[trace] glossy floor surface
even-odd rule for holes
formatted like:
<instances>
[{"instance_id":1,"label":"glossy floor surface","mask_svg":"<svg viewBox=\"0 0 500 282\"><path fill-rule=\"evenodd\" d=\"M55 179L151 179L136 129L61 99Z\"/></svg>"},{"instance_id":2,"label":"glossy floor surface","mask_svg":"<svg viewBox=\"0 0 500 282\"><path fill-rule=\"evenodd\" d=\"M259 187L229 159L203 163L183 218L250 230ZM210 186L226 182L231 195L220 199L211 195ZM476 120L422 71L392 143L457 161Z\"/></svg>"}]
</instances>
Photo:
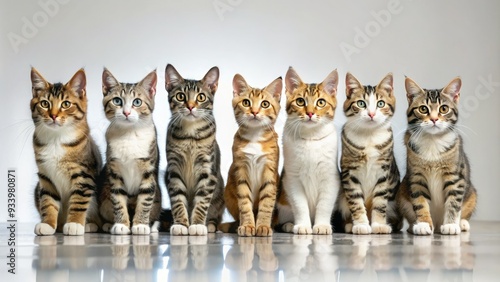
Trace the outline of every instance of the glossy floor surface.
<instances>
[{"instance_id":1,"label":"glossy floor surface","mask_svg":"<svg viewBox=\"0 0 500 282\"><path fill-rule=\"evenodd\" d=\"M233 234L212 234L200 237L174 236L164 233L148 236L114 236L107 234L87 234L73 237L60 235L40 237L34 235L30 224L16 225L15 231L4 223L0 224L0 275L2 281L139 281L143 282L152 281L260 281L416 281L500 281L500 222L472 222L472 232L454 236L433 235L429 236L412 236L405 232L391 235L367 235L335 234L330 236L274 234L272 238L240 238ZM12 242L15 242L14 260L11 253ZM9 273L13 268L16 274Z\"/></svg>"}]
</instances>

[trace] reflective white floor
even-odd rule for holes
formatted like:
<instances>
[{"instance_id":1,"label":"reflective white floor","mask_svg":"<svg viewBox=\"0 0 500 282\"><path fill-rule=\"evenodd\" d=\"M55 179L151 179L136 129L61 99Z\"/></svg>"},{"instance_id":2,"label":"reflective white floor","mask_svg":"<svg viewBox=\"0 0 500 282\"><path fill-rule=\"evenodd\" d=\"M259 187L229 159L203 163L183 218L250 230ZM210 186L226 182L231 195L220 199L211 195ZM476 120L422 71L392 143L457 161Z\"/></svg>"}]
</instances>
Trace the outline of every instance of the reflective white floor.
<instances>
[{"instance_id":1,"label":"reflective white floor","mask_svg":"<svg viewBox=\"0 0 500 282\"><path fill-rule=\"evenodd\" d=\"M419 281L500 281L500 222L472 222L472 232L454 236L435 235L424 237L413 236L403 232L399 234L358 236L347 234L335 234L331 236L296 236L289 234L276 234L271 238L240 238L233 234L213 234L202 237L175 237L165 233L153 236L114 236L106 234L87 234L83 236L71 237L62 235L39 237L34 235L30 223L17 226L15 237L15 274L8 273L10 260L9 231L4 223L0 224L0 275L2 281L138 281L142 282L153 281L260 281Z\"/></svg>"}]
</instances>

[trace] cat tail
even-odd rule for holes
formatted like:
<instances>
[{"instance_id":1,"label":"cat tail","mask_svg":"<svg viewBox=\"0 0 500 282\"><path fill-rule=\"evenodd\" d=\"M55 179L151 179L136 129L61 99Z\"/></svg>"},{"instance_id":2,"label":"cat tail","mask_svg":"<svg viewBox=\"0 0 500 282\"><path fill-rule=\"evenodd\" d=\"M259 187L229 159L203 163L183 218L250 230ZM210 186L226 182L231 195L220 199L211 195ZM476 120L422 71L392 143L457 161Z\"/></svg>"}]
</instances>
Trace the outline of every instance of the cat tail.
<instances>
[{"instance_id":1,"label":"cat tail","mask_svg":"<svg viewBox=\"0 0 500 282\"><path fill-rule=\"evenodd\" d=\"M170 232L170 227L172 226L173 222L173 218L172 213L170 209L162 209L159 220L159 231L162 232Z\"/></svg>"},{"instance_id":2,"label":"cat tail","mask_svg":"<svg viewBox=\"0 0 500 282\"><path fill-rule=\"evenodd\" d=\"M230 222L220 223L218 226L218 230L224 233L237 233L237 232L239 225L239 221L232 221L234 222Z\"/></svg>"},{"instance_id":3,"label":"cat tail","mask_svg":"<svg viewBox=\"0 0 500 282\"><path fill-rule=\"evenodd\" d=\"M339 210L335 209L334 210L331 219L331 223L333 230L333 232L338 233L345 233L345 223L343 219L342 213Z\"/></svg>"}]
</instances>

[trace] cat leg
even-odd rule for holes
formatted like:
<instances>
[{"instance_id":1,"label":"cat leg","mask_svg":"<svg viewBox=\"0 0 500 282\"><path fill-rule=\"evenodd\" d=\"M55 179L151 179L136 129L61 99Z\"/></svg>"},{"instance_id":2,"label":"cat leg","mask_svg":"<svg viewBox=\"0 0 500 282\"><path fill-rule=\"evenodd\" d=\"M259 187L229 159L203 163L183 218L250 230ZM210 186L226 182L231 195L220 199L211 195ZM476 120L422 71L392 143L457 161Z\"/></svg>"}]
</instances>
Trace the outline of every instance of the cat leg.
<instances>
[{"instance_id":1,"label":"cat leg","mask_svg":"<svg viewBox=\"0 0 500 282\"><path fill-rule=\"evenodd\" d=\"M95 201L95 183L89 172L73 173L72 176L71 187L71 195L69 196L68 207L69 205L67 220L63 228L63 233L66 235L83 235L85 232L85 228L87 216L87 213L92 201Z\"/></svg>"},{"instance_id":2,"label":"cat leg","mask_svg":"<svg viewBox=\"0 0 500 282\"><path fill-rule=\"evenodd\" d=\"M125 235L130 234L130 222L127 205L128 199L128 193L124 188L124 184L122 179L113 167L114 167L114 162L107 163L108 169L107 175L109 183L109 189L109 198L110 202L105 202L102 204L107 206L101 206L101 215L102 214L106 220L109 220L106 215L107 214L102 212L104 209L111 214L112 212L112 220L113 224L109 230L110 233L116 235ZM106 230L108 226L103 226L103 230L107 231ZM112 208L107 205L111 204Z\"/></svg>"},{"instance_id":3,"label":"cat leg","mask_svg":"<svg viewBox=\"0 0 500 282\"><path fill-rule=\"evenodd\" d=\"M224 189L224 181L221 175L217 176L218 181L208 210L207 217L207 229L208 233L215 233L218 227L222 220L222 216L224 211L224 195L223 197Z\"/></svg>"},{"instance_id":4,"label":"cat leg","mask_svg":"<svg viewBox=\"0 0 500 282\"><path fill-rule=\"evenodd\" d=\"M40 181L35 191L36 195L36 205L39 212L41 216L41 223L36 224L34 231L36 235L52 235L56 232L59 209L60 209L60 198L57 193L53 186L51 181L46 177L40 176Z\"/></svg>"},{"instance_id":5,"label":"cat leg","mask_svg":"<svg viewBox=\"0 0 500 282\"><path fill-rule=\"evenodd\" d=\"M429 235L433 234L433 230L434 228L430 212L429 202L430 196L427 188L422 186L418 183L411 183L410 191L412 191L410 198L411 205L413 210L415 214L415 221L411 222L410 225L411 229L410 232L416 235Z\"/></svg>"},{"instance_id":6,"label":"cat leg","mask_svg":"<svg viewBox=\"0 0 500 282\"><path fill-rule=\"evenodd\" d=\"M151 211L154 206L155 197L158 189L158 187L155 179L156 177L154 173L148 173L148 170L141 169L147 173L142 174L145 176L142 181L140 185L139 190L137 197L136 206L134 217L132 221L132 226L131 230L132 234L147 235L151 233L150 223L150 219Z\"/></svg>"},{"instance_id":7,"label":"cat leg","mask_svg":"<svg viewBox=\"0 0 500 282\"><path fill-rule=\"evenodd\" d=\"M301 235L312 234L311 221L309 207L306 196L304 192L304 188L298 181L294 182L290 181L286 176L284 179L284 186L287 191L290 200L290 204L292 208L295 222L294 221L293 233Z\"/></svg>"},{"instance_id":8,"label":"cat leg","mask_svg":"<svg viewBox=\"0 0 500 282\"><path fill-rule=\"evenodd\" d=\"M377 181L378 185L375 186L373 193L374 197L373 196L372 204L371 223L372 233L377 234L391 234L392 230L391 226L387 222L387 214L389 207L388 195L390 190L387 184L387 177L383 177Z\"/></svg>"},{"instance_id":9,"label":"cat leg","mask_svg":"<svg viewBox=\"0 0 500 282\"><path fill-rule=\"evenodd\" d=\"M216 175L211 174L211 169L205 169L198 172L198 182L195 189L194 198L193 210L191 214L191 224L188 229L189 231L189 235L207 235L208 231L206 224L208 211L210 207L214 192L217 186L218 180Z\"/></svg>"},{"instance_id":10,"label":"cat leg","mask_svg":"<svg viewBox=\"0 0 500 282\"><path fill-rule=\"evenodd\" d=\"M364 202L364 195L362 190L361 185L358 179L348 173L342 172L342 188L344 191L347 203L348 208L351 214L352 222L352 234L358 234L363 235L370 234L372 231L368 218ZM346 230L348 227L346 225Z\"/></svg>"},{"instance_id":11,"label":"cat leg","mask_svg":"<svg viewBox=\"0 0 500 282\"><path fill-rule=\"evenodd\" d=\"M463 178L458 180L448 178L457 176L453 175L444 178L444 187L443 191L445 196L443 225L440 228L441 234L446 235L456 235L461 233L461 228L460 223L462 207L463 197L464 193L463 191L466 184Z\"/></svg>"},{"instance_id":12,"label":"cat leg","mask_svg":"<svg viewBox=\"0 0 500 282\"><path fill-rule=\"evenodd\" d=\"M475 189L471 186L470 190L471 192L470 196L464 199L464 201L462 205L462 210L460 223L461 231L466 232L470 230L470 226L469 221L475 209L477 202L477 193Z\"/></svg>"},{"instance_id":13,"label":"cat leg","mask_svg":"<svg viewBox=\"0 0 500 282\"><path fill-rule=\"evenodd\" d=\"M176 168L167 167L167 172L165 177L166 181L167 188L169 195L171 204L171 208L173 220L173 224L170 228L170 235L189 235L188 231L189 221L187 207L188 206L186 194L187 192L187 188L179 173Z\"/></svg>"},{"instance_id":14,"label":"cat leg","mask_svg":"<svg viewBox=\"0 0 500 282\"><path fill-rule=\"evenodd\" d=\"M335 193L331 191L336 191L335 187L324 187L327 189L320 191L320 195L317 202L316 207L314 223L312 230L312 234L324 235L328 235L332 234L331 217L333 210L335 202ZM336 182L332 179L327 182L332 184Z\"/></svg>"},{"instance_id":15,"label":"cat leg","mask_svg":"<svg viewBox=\"0 0 500 282\"><path fill-rule=\"evenodd\" d=\"M255 225L255 219L253 211L253 203L251 194L251 190L249 186L247 181L239 181L237 184L237 199L239 211L240 226L238 228L238 236L255 236L256 232Z\"/></svg>"},{"instance_id":16,"label":"cat leg","mask_svg":"<svg viewBox=\"0 0 500 282\"><path fill-rule=\"evenodd\" d=\"M275 169L271 169L268 163L264 169L262 180L262 184L259 190L259 200L257 216L256 223L256 236L272 236L273 232L271 225L277 194L277 182L278 176L272 172L277 170Z\"/></svg>"}]
</instances>

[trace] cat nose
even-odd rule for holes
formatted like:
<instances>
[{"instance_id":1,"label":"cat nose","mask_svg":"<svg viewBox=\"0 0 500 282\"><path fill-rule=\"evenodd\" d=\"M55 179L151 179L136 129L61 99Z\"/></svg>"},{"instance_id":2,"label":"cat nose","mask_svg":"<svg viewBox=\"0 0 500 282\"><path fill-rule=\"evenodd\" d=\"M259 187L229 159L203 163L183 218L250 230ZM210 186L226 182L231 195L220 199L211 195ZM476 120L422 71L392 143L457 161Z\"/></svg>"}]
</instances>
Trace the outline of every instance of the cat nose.
<instances>
[{"instance_id":1,"label":"cat nose","mask_svg":"<svg viewBox=\"0 0 500 282\"><path fill-rule=\"evenodd\" d=\"M430 120L434 123L432 124L437 124L435 123L439 120L437 119L432 119Z\"/></svg>"},{"instance_id":2,"label":"cat nose","mask_svg":"<svg viewBox=\"0 0 500 282\"><path fill-rule=\"evenodd\" d=\"M375 115L375 113L369 112L368 114L371 119L373 119L373 118Z\"/></svg>"},{"instance_id":3,"label":"cat nose","mask_svg":"<svg viewBox=\"0 0 500 282\"><path fill-rule=\"evenodd\" d=\"M253 116L255 117L258 113L258 111L252 111Z\"/></svg>"},{"instance_id":4,"label":"cat nose","mask_svg":"<svg viewBox=\"0 0 500 282\"><path fill-rule=\"evenodd\" d=\"M53 114L52 113L51 117L53 121L55 121L57 117L57 115Z\"/></svg>"},{"instance_id":5,"label":"cat nose","mask_svg":"<svg viewBox=\"0 0 500 282\"><path fill-rule=\"evenodd\" d=\"M130 114L130 112L128 111L124 111L123 113L127 118Z\"/></svg>"},{"instance_id":6,"label":"cat nose","mask_svg":"<svg viewBox=\"0 0 500 282\"><path fill-rule=\"evenodd\" d=\"M308 117L311 118L313 118L311 117L315 114L311 112L307 112Z\"/></svg>"}]
</instances>

